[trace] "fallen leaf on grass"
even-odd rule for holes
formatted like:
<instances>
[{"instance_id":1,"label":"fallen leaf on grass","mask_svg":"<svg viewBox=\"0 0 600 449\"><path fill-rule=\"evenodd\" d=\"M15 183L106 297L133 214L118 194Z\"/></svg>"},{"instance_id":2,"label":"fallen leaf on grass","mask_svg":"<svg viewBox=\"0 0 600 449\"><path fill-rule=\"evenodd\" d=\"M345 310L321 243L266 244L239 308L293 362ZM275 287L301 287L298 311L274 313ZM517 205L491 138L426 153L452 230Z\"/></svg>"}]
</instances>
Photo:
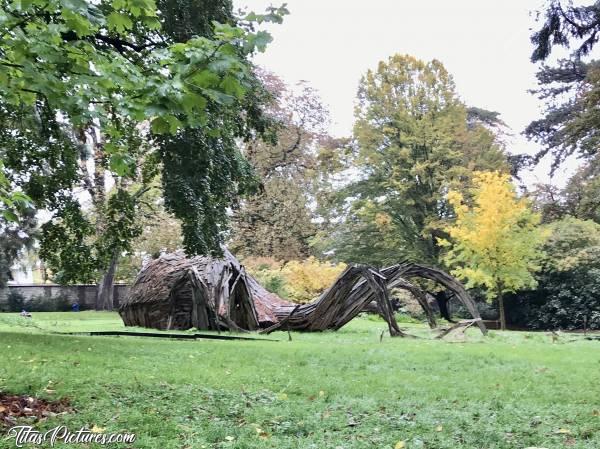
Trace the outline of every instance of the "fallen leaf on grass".
<instances>
[{"instance_id":1,"label":"fallen leaf on grass","mask_svg":"<svg viewBox=\"0 0 600 449\"><path fill-rule=\"evenodd\" d=\"M102 428L95 425L93 425L91 429L90 429L92 433L103 433L105 430L105 428Z\"/></svg>"},{"instance_id":2,"label":"fallen leaf on grass","mask_svg":"<svg viewBox=\"0 0 600 449\"><path fill-rule=\"evenodd\" d=\"M226 435L225 440L229 441L233 441L235 438L232 436L227 436Z\"/></svg>"},{"instance_id":3,"label":"fallen leaf on grass","mask_svg":"<svg viewBox=\"0 0 600 449\"><path fill-rule=\"evenodd\" d=\"M71 410L66 399L52 402L42 399L37 399L30 396L25 396L9 395L0 393L0 429L3 425L14 426L18 418L26 418L29 420L42 420L50 416L54 416L58 413L65 413Z\"/></svg>"},{"instance_id":4,"label":"fallen leaf on grass","mask_svg":"<svg viewBox=\"0 0 600 449\"><path fill-rule=\"evenodd\" d=\"M257 433L259 438L267 440L265 439L267 439L271 436L270 435L262 429L257 427L256 429L255 429Z\"/></svg>"},{"instance_id":5,"label":"fallen leaf on grass","mask_svg":"<svg viewBox=\"0 0 600 449\"><path fill-rule=\"evenodd\" d=\"M394 445L394 449L403 449L407 446L406 445L405 441L400 440Z\"/></svg>"},{"instance_id":6,"label":"fallen leaf on grass","mask_svg":"<svg viewBox=\"0 0 600 449\"><path fill-rule=\"evenodd\" d=\"M571 434L571 431L569 429L561 428L554 433L559 434Z\"/></svg>"},{"instance_id":7,"label":"fallen leaf on grass","mask_svg":"<svg viewBox=\"0 0 600 449\"><path fill-rule=\"evenodd\" d=\"M442 432L443 428L443 426L442 425L438 425L435 430L438 432Z\"/></svg>"}]
</instances>

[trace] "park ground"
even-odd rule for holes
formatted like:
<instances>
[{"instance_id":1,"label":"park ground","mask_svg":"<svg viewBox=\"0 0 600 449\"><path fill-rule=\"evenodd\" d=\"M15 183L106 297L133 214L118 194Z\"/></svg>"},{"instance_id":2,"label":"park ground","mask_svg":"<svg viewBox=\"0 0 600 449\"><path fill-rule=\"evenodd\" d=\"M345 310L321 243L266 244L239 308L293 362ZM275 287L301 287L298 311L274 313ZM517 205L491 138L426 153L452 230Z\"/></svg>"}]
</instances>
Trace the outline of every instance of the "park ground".
<instances>
[{"instance_id":1,"label":"park ground","mask_svg":"<svg viewBox=\"0 0 600 449\"><path fill-rule=\"evenodd\" d=\"M12 314L0 314L0 391L55 400L68 398L74 410L34 424L41 431L63 424L74 430L84 426L110 432L136 432L135 448L162 449L323 448L482 448L600 448L600 341L588 341L577 335L562 335L556 342L546 333L491 332L484 338L471 328L463 341L439 341L422 325L403 325L411 332L422 339L380 338L386 324L373 318L358 318L340 331L314 334L284 333L270 334L269 341L170 340L136 337L64 336L55 332L123 329L117 313L83 312L79 313L36 313L31 320ZM6 439L0 427L0 448L14 448L14 440Z\"/></svg>"}]
</instances>

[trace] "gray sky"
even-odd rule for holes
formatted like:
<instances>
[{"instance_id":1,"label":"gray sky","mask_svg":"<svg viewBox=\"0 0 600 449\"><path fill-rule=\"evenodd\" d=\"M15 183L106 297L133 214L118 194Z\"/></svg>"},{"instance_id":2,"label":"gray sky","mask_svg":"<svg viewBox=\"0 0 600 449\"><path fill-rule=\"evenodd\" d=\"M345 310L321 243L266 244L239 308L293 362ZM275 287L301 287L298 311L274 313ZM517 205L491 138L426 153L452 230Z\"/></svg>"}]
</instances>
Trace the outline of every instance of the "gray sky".
<instances>
[{"instance_id":1,"label":"gray sky","mask_svg":"<svg viewBox=\"0 0 600 449\"><path fill-rule=\"evenodd\" d=\"M394 53L407 53L424 60L439 59L454 77L458 93L466 104L500 112L502 118L510 127L515 136L509 146L511 153L534 153L538 147L520 136L526 125L539 116L541 103L526 90L535 87L536 66L528 60L532 49L530 42L531 29L535 28L534 11L542 9L544 0L371 0L367 2L347 0L287 0L289 14L282 25L268 27L275 39L265 53L257 56L256 62L277 74L290 84L304 79L318 90L330 111L332 120L331 132L336 135L351 135L354 101L359 79L367 70ZM281 3L262 0L233 0L236 7L261 12L269 5ZM547 162L526 176L528 184L550 181ZM562 186L566 178L567 169L555 174L552 182Z\"/></svg>"}]
</instances>

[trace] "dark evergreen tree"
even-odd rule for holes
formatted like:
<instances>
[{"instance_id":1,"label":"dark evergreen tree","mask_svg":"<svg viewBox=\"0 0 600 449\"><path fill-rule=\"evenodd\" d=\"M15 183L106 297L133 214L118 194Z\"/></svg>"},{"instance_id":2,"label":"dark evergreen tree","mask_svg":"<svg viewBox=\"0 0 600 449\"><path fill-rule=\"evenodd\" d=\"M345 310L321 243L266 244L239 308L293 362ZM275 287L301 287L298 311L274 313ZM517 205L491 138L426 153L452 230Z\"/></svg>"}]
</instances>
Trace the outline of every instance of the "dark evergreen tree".
<instances>
[{"instance_id":1,"label":"dark evergreen tree","mask_svg":"<svg viewBox=\"0 0 600 449\"><path fill-rule=\"evenodd\" d=\"M531 36L534 49L531 58L533 62L545 61L556 45L572 49L570 57L559 61L555 67L543 66L537 75L539 87L535 92L540 99L546 102L545 116L532 122L526 129L526 135L544 146L533 161L538 161L547 154L552 154L552 170L556 169L567 157L574 154L585 158L597 155L600 142L600 119L597 113L597 105L600 98L600 67L597 61L584 61L596 43L600 32L600 1L586 6L577 6L558 0L552 0L543 15L543 23L540 29Z\"/></svg>"}]
</instances>

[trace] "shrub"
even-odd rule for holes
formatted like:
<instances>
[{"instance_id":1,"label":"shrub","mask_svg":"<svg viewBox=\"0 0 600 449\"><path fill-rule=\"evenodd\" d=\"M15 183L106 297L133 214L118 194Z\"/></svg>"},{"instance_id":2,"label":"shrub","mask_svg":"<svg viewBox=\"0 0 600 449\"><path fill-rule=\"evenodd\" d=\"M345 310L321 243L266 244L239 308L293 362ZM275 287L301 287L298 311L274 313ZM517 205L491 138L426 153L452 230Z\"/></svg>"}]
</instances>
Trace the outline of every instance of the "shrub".
<instances>
[{"instance_id":1,"label":"shrub","mask_svg":"<svg viewBox=\"0 0 600 449\"><path fill-rule=\"evenodd\" d=\"M401 312L395 314L396 321L399 323L410 324L418 324L423 322L423 318L418 318L409 314Z\"/></svg>"},{"instance_id":2,"label":"shrub","mask_svg":"<svg viewBox=\"0 0 600 449\"><path fill-rule=\"evenodd\" d=\"M327 288L332 285L335 280L345 268L345 264L335 264L320 261L313 257L307 259L303 261L290 261L284 264L272 258L258 257L254 258L246 258L243 262L247 270L268 290L285 299L300 303L309 302L317 297Z\"/></svg>"},{"instance_id":3,"label":"shrub","mask_svg":"<svg viewBox=\"0 0 600 449\"><path fill-rule=\"evenodd\" d=\"M291 261L285 264L281 271L286 283L285 287L288 297L295 302L302 303L309 302L317 297L326 289L331 286L337 278L346 267L344 263L336 264L318 261L315 257L311 257L303 261Z\"/></svg>"},{"instance_id":4,"label":"shrub","mask_svg":"<svg viewBox=\"0 0 600 449\"><path fill-rule=\"evenodd\" d=\"M243 260L243 263L247 271L253 276L268 290L283 298L286 298L285 281L281 273L282 264L273 258L259 257L251 257Z\"/></svg>"},{"instance_id":5,"label":"shrub","mask_svg":"<svg viewBox=\"0 0 600 449\"><path fill-rule=\"evenodd\" d=\"M28 301L26 301L23 308L30 312L48 312L71 311L71 302L68 297L62 294L51 297L47 297L43 295L38 295L33 297Z\"/></svg>"},{"instance_id":6,"label":"shrub","mask_svg":"<svg viewBox=\"0 0 600 449\"><path fill-rule=\"evenodd\" d=\"M600 226L594 222L579 220L570 217L553 223L548 226L552 233L544 248L546 256L542 262L542 269L537 277L539 287L533 291L522 292L509 298L508 309L510 322L522 326L537 329L583 329L585 319L590 329L600 329Z\"/></svg>"},{"instance_id":7,"label":"shrub","mask_svg":"<svg viewBox=\"0 0 600 449\"><path fill-rule=\"evenodd\" d=\"M11 289L7 296L7 305L6 307L8 312L21 312L23 309L25 301L24 297L19 291Z\"/></svg>"}]
</instances>

